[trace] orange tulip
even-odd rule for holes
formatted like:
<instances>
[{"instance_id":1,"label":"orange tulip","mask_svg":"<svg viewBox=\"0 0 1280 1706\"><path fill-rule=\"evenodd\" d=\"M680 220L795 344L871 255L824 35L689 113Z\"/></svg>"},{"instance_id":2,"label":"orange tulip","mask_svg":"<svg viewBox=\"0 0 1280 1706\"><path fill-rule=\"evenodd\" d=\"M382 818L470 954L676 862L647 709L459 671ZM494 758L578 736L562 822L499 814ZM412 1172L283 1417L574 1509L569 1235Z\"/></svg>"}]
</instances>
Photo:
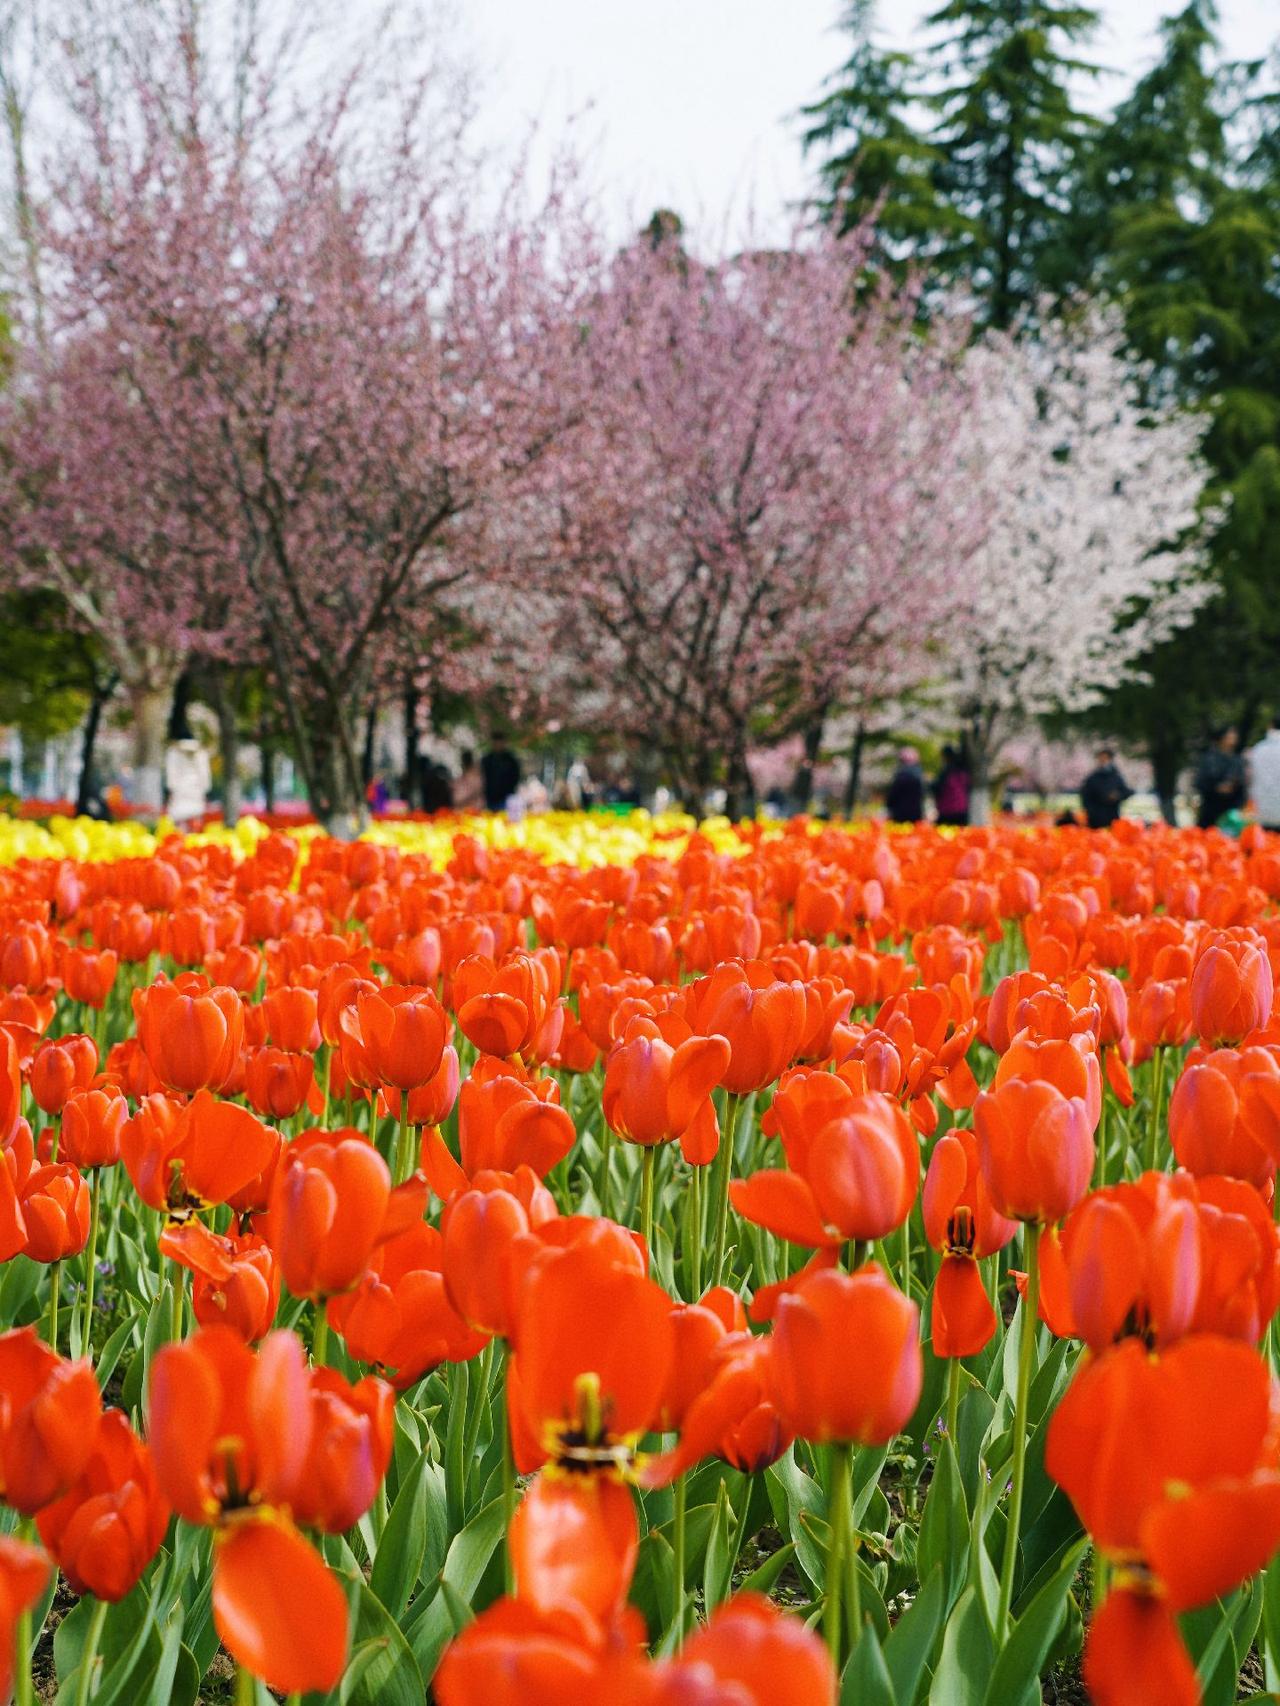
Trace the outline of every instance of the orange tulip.
<instances>
[{"instance_id":1,"label":"orange tulip","mask_svg":"<svg viewBox=\"0 0 1280 1706\"><path fill-rule=\"evenodd\" d=\"M1065 1094L1053 1083L1014 1077L979 1096L974 1110L980 1162L990 1201L998 1213L1014 1219L1047 1223L1063 1218L1087 1192L1094 1162L1093 1123L1083 1097Z\"/></svg>"},{"instance_id":2,"label":"orange tulip","mask_svg":"<svg viewBox=\"0 0 1280 1706\"><path fill-rule=\"evenodd\" d=\"M835 1706L838 1677L822 1639L795 1618L786 1614L761 1595L743 1592L715 1610L707 1624L690 1637L672 1671L695 1677L707 1670L723 1690L714 1699L734 1700L744 1706ZM668 1695L659 1694L654 1706L673 1706L687 1697L679 1686Z\"/></svg>"},{"instance_id":3,"label":"orange tulip","mask_svg":"<svg viewBox=\"0 0 1280 1706\"><path fill-rule=\"evenodd\" d=\"M1132 1677L1171 1678L1168 1699L1186 1698L1184 1672L1173 1649L1177 1631L1170 1616L1223 1596L1266 1563L1280 1543L1280 1474L1276 1473L1270 1373L1247 1345L1210 1336L1192 1336L1154 1359L1139 1342L1129 1339L1083 1366L1049 1422L1045 1467L1067 1493L1098 1548L1116 1564L1113 1590L1085 1657L1092 1696L1103 1703L1130 1701Z\"/></svg>"},{"instance_id":4,"label":"orange tulip","mask_svg":"<svg viewBox=\"0 0 1280 1706\"><path fill-rule=\"evenodd\" d=\"M724 1037L687 1034L677 1041L682 1024L673 1014L660 1019L634 1018L608 1056L602 1093L603 1116L610 1128L630 1142L649 1147L679 1138L688 1161L706 1163L713 1158L719 1139L710 1091L720 1082L729 1064L730 1048ZM694 1135L708 1127L711 1153Z\"/></svg>"},{"instance_id":5,"label":"orange tulip","mask_svg":"<svg viewBox=\"0 0 1280 1706\"><path fill-rule=\"evenodd\" d=\"M584 1240L562 1249L550 1249L527 1272L521 1285L508 1383L513 1446L517 1468L526 1473L549 1460L570 1468L606 1467L628 1457L641 1436L653 1426L665 1391L673 1352L672 1305L667 1294L632 1265L620 1265L611 1245Z\"/></svg>"},{"instance_id":6,"label":"orange tulip","mask_svg":"<svg viewBox=\"0 0 1280 1706\"><path fill-rule=\"evenodd\" d=\"M813 1247L834 1246L849 1240L872 1241L883 1237L903 1223L915 1200L920 1170L918 1141L898 1103L878 1093L858 1095L831 1074L821 1073L803 1081L789 1080L788 1098L814 1104L813 1125L805 1126L784 1113L779 1120L790 1171L763 1170L730 1185L730 1200L741 1215L790 1241Z\"/></svg>"},{"instance_id":7,"label":"orange tulip","mask_svg":"<svg viewBox=\"0 0 1280 1706\"><path fill-rule=\"evenodd\" d=\"M22 1115L22 1088L18 1049L10 1033L0 1025L0 1143L6 1142L14 1135Z\"/></svg>"},{"instance_id":8,"label":"orange tulip","mask_svg":"<svg viewBox=\"0 0 1280 1706\"><path fill-rule=\"evenodd\" d=\"M1256 931L1247 930L1212 932L1200 944L1191 977L1190 1002L1192 1027L1201 1041L1212 1046L1240 1043L1250 1033L1266 1026L1271 1011L1273 995L1272 971L1264 940Z\"/></svg>"},{"instance_id":9,"label":"orange tulip","mask_svg":"<svg viewBox=\"0 0 1280 1706\"><path fill-rule=\"evenodd\" d=\"M21 1614L34 1606L46 1589L51 1572L50 1560L38 1548L8 1536L0 1536L0 1701L9 1699L15 1672L15 1631Z\"/></svg>"},{"instance_id":10,"label":"orange tulip","mask_svg":"<svg viewBox=\"0 0 1280 1706\"><path fill-rule=\"evenodd\" d=\"M1262 1189L1273 1176L1280 1156L1280 1060L1270 1047L1194 1051L1175 1085L1168 1109L1168 1130L1174 1154L1180 1164L1196 1175L1223 1174L1245 1180Z\"/></svg>"},{"instance_id":11,"label":"orange tulip","mask_svg":"<svg viewBox=\"0 0 1280 1706\"><path fill-rule=\"evenodd\" d=\"M19 1195L19 1202L27 1233L25 1254L37 1262L50 1263L81 1253L89 1237L91 1196L88 1184L74 1165L64 1162L36 1168L29 1175Z\"/></svg>"},{"instance_id":12,"label":"orange tulip","mask_svg":"<svg viewBox=\"0 0 1280 1706\"><path fill-rule=\"evenodd\" d=\"M229 1201L271 1167L280 1148L280 1135L236 1104L216 1100L208 1091L200 1091L185 1105L162 1096L148 1096L121 1132L121 1157L141 1200L160 1211L179 1215Z\"/></svg>"},{"instance_id":13,"label":"orange tulip","mask_svg":"<svg viewBox=\"0 0 1280 1706\"><path fill-rule=\"evenodd\" d=\"M93 1038L83 1035L69 1035L42 1041L33 1055L29 1072L29 1083L35 1103L48 1115L60 1114L69 1094L90 1087L98 1066L98 1053Z\"/></svg>"},{"instance_id":14,"label":"orange tulip","mask_svg":"<svg viewBox=\"0 0 1280 1706\"><path fill-rule=\"evenodd\" d=\"M74 1591L114 1603L132 1590L161 1545L168 1523L170 1511L160 1492L148 1447L137 1438L121 1410L109 1410L102 1414L87 1462L77 1480L59 1499L41 1510L36 1521L41 1537Z\"/></svg>"},{"instance_id":15,"label":"orange tulip","mask_svg":"<svg viewBox=\"0 0 1280 1706\"><path fill-rule=\"evenodd\" d=\"M197 974L186 973L169 983L159 982L132 993L138 1040L161 1082L174 1091L192 1092L203 1088L220 1089L228 1082L238 1061L243 1040L244 1016L240 998L231 989L214 987Z\"/></svg>"},{"instance_id":16,"label":"orange tulip","mask_svg":"<svg viewBox=\"0 0 1280 1706\"><path fill-rule=\"evenodd\" d=\"M1017 1223L996 1212L990 1200L980 1168L977 1141L972 1132L956 1128L937 1140L921 1195L925 1234L933 1247L942 1250L943 1257L933 1294L932 1339L935 1355L946 1358L974 1356L986 1346L997 1327L995 1313L978 1268L978 1261L1001 1250L1015 1235Z\"/></svg>"},{"instance_id":17,"label":"orange tulip","mask_svg":"<svg viewBox=\"0 0 1280 1706\"><path fill-rule=\"evenodd\" d=\"M163 1346L151 1365L150 1442L160 1487L180 1517L197 1525L215 1525L213 1601L215 1627L231 1655L279 1692L335 1688L346 1664L347 1600L337 1580L293 1524L289 1512L305 1504L317 1420L303 1345L292 1333L272 1332L255 1354L227 1327L206 1327L184 1342Z\"/></svg>"},{"instance_id":18,"label":"orange tulip","mask_svg":"<svg viewBox=\"0 0 1280 1706\"><path fill-rule=\"evenodd\" d=\"M407 1091L430 1082L439 1070L450 1031L449 1017L431 991L410 986L389 986L370 993L358 993L353 1006L346 1008L342 1024L345 1033L358 1037L375 1081Z\"/></svg>"},{"instance_id":19,"label":"orange tulip","mask_svg":"<svg viewBox=\"0 0 1280 1706\"><path fill-rule=\"evenodd\" d=\"M315 990L294 986L283 986L269 991L264 997L261 1006L270 1042L278 1048L294 1053L313 1054L322 1041L318 1015L318 998Z\"/></svg>"},{"instance_id":20,"label":"orange tulip","mask_svg":"<svg viewBox=\"0 0 1280 1706\"><path fill-rule=\"evenodd\" d=\"M482 1170L511 1171L525 1164L542 1178L573 1149L577 1134L571 1117L558 1103L558 1087L552 1078L528 1081L499 1062L485 1071L480 1062L463 1084L459 1098L459 1145L461 1169L469 1177Z\"/></svg>"},{"instance_id":21,"label":"orange tulip","mask_svg":"<svg viewBox=\"0 0 1280 1706\"><path fill-rule=\"evenodd\" d=\"M510 1549L519 1597L546 1613L568 1602L604 1623L622 1610L638 1554L638 1525L631 1491L609 1475L549 1476L545 1473L534 1478L513 1518L510 1531Z\"/></svg>"},{"instance_id":22,"label":"orange tulip","mask_svg":"<svg viewBox=\"0 0 1280 1706\"><path fill-rule=\"evenodd\" d=\"M563 1022L558 959L542 950L538 954L514 953L498 964L484 955L470 955L456 967L451 985L459 1027L480 1052L505 1059L518 1055L527 1061L549 1059L558 1045Z\"/></svg>"},{"instance_id":23,"label":"orange tulip","mask_svg":"<svg viewBox=\"0 0 1280 1706\"><path fill-rule=\"evenodd\" d=\"M308 1101L314 1085L314 1062L310 1054L291 1053L275 1046L254 1049L245 1060L245 1098L260 1116L282 1120L292 1118Z\"/></svg>"},{"instance_id":24,"label":"orange tulip","mask_svg":"<svg viewBox=\"0 0 1280 1706\"><path fill-rule=\"evenodd\" d=\"M0 1335L0 1498L24 1515L31 1515L63 1494L80 1477L93 1447L102 1403L90 1362L66 1362L37 1338L33 1329L21 1328Z\"/></svg>"},{"instance_id":25,"label":"orange tulip","mask_svg":"<svg viewBox=\"0 0 1280 1706\"><path fill-rule=\"evenodd\" d=\"M446 1294L457 1314L476 1332L510 1338L515 1318L510 1259L514 1245L529 1234L531 1222L528 1206L512 1190L476 1188L451 1194L442 1221L441 1263Z\"/></svg>"},{"instance_id":26,"label":"orange tulip","mask_svg":"<svg viewBox=\"0 0 1280 1706\"><path fill-rule=\"evenodd\" d=\"M721 1081L727 1091L738 1095L756 1092L775 1082L795 1057L804 1039L809 1022L804 987L798 980L781 980L765 962L751 960L719 964L716 970L687 987L683 994L683 1005L692 1027L704 1036L723 1036L730 1044L730 1063Z\"/></svg>"},{"instance_id":27,"label":"orange tulip","mask_svg":"<svg viewBox=\"0 0 1280 1706\"><path fill-rule=\"evenodd\" d=\"M382 1087L378 1106L399 1122L402 1110L401 1097L408 1095L408 1124L418 1128L439 1126L449 1117L458 1099L460 1084L459 1062L455 1047L449 1045L444 1049L439 1069L428 1082L404 1093L394 1087Z\"/></svg>"},{"instance_id":28,"label":"orange tulip","mask_svg":"<svg viewBox=\"0 0 1280 1706\"><path fill-rule=\"evenodd\" d=\"M906 1425L919 1399L923 1378L918 1309L871 1264L852 1275L833 1270L814 1272L777 1300L772 1345L773 1397L785 1427L796 1436L812 1441L884 1445ZM860 1348L856 1358L846 1354L852 1344Z\"/></svg>"},{"instance_id":29,"label":"orange tulip","mask_svg":"<svg viewBox=\"0 0 1280 1706\"><path fill-rule=\"evenodd\" d=\"M369 1376L351 1385L333 1369L321 1367L311 1370L310 1399L312 1418L310 1449L293 1499L292 1514L301 1525L333 1534L343 1533L354 1525L374 1501L389 1464L393 1440L395 1396L384 1380Z\"/></svg>"},{"instance_id":30,"label":"orange tulip","mask_svg":"<svg viewBox=\"0 0 1280 1706\"><path fill-rule=\"evenodd\" d=\"M482 1349L489 1335L474 1331L453 1306L446 1291L443 1271L444 1242L440 1232L420 1221L383 1244L352 1291L330 1299L326 1308L330 1324L342 1334L350 1355L385 1372L402 1391L444 1362L468 1361Z\"/></svg>"},{"instance_id":31,"label":"orange tulip","mask_svg":"<svg viewBox=\"0 0 1280 1706\"><path fill-rule=\"evenodd\" d=\"M679 1428L680 1438L675 1449L648 1460L640 1474L644 1486L664 1486L708 1457L715 1456L746 1474L758 1473L782 1456L792 1440L775 1403L771 1375L771 1341L745 1332L725 1332L722 1327L719 1338L707 1348L702 1358L676 1368L686 1385L690 1373L696 1371L697 1389L689 1392L683 1408L672 1414L669 1398L664 1424ZM675 1314L677 1359L682 1351L678 1310ZM698 1307L696 1313L703 1317L711 1312Z\"/></svg>"},{"instance_id":32,"label":"orange tulip","mask_svg":"<svg viewBox=\"0 0 1280 1706\"><path fill-rule=\"evenodd\" d=\"M376 1247L421 1218L426 1203L426 1182L417 1177L393 1190L387 1163L363 1136L353 1133L330 1142L327 1134L316 1133L298 1141L286 1152L275 1179L267 1219L267 1235L277 1257L284 1282L296 1297L323 1298L350 1290L365 1271Z\"/></svg>"},{"instance_id":33,"label":"orange tulip","mask_svg":"<svg viewBox=\"0 0 1280 1706\"><path fill-rule=\"evenodd\" d=\"M128 1101L118 1089L108 1088L75 1090L67 1099L62 1109L60 1149L65 1158L82 1170L114 1165L120 1158L121 1133L129 1114Z\"/></svg>"},{"instance_id":34,"label":"orange tulip","mask_svg":"<svg viewBox=\"0 0 1280 1706\"><path fill-rule=\"evenodd\" d=\"M247 1343L256 1343L273 1327L279 1300L280 1282L275 1256L264 1240L254 1235L222 1237L209 1231L201 1222L193 1218L178 1225L170 1225L160 1234L159 1251L195 1275L192 1297L194 1317L201 1326L226 1325Z\"/></svg>"}]
</instances>

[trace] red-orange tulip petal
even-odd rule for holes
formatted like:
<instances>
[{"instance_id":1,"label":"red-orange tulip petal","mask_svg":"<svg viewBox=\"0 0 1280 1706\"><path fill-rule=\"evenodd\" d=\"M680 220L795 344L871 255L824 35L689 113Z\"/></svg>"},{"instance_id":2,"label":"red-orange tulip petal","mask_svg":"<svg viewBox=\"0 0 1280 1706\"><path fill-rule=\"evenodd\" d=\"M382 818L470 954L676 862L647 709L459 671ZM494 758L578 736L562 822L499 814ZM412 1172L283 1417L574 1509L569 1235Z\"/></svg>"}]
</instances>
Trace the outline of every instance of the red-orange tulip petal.
<instances>
[{"instance_id":1,"label":"red-orange tulip petal","mask_svg":"<svg viewBox=\"0 0 1280 1706\"><path fill-rule=\"evenodd\" d=\"M213 1572L213 1611L219 1637L235 1660L277 1692L329 1691L338 1685L347 1661L347 1599L337 1578L306 1539L285 1519L275 1516L256 1516L238 1521L216 1537Z\"/></svg>"},{"instance_id":2,"label":"red-orange tulip petal","mask_svg":"<svg viewBox=\"0 0 1280 1706\"><path fill-rule=\"evenodd\" d=\"M1201 1696L1196 1674L1168 1607L1155 1597L1117 1589L1111 1593L1094 1617L1086 1646L1083 1671L1090 1698L1097 1706L1200 1706Z\"/></svg>"}]
</instances>

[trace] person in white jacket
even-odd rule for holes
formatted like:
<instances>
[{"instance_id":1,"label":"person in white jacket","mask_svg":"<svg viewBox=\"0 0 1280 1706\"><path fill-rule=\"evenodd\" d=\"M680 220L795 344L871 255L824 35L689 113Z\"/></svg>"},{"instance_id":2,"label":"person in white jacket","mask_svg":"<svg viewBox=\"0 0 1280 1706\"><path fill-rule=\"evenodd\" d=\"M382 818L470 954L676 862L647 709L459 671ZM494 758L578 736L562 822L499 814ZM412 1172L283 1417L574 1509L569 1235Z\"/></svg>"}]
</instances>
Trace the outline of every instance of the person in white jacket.
<instances>
[{"instance_id":1,"label":"person in white jacket","mask_svg":"<svg viewBox=\"0 0 1280 1706\"><path fill-rule=\"evenodd\" d=\"M1280 711L1273 716L1271 726L1266 736L1249 751L1247 758L1249 768L1250 790L1258 821L1268 830L1280 833Z\"/></svg>"},{"instance_id":2,"label":"person in white jacket","mask_svg":"<svg viewBox=\"0 0 1280 1706\"><path fill-rule=\"evenodd\" d=\"M171 743L166 754L165 777L168 814L177 826L184 826L205 814L212 777L209 755L195 738L184 738Z\"/></svg>"}]
</instances>

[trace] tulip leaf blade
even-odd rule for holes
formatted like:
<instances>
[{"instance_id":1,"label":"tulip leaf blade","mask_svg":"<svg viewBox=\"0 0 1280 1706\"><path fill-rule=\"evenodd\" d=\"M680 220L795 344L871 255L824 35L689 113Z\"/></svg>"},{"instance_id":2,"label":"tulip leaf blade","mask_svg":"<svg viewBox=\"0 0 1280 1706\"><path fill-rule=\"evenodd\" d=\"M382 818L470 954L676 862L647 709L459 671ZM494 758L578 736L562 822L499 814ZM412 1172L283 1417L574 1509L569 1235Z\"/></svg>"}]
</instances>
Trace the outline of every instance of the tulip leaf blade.
<instances>
[{"instance_id":1,"label":"tulip leaf blade","mask_svg":"<svg viewBox=\"0 0 1280 1706\"><path fill-rule=\"evenodd\" d=\"M419 1579L427 1548L429 1521L428 1477L429 1460L425 1455L419 1457L403 1481L389 1515L374 1557L369 1586L393 1619L400 1620Z\"/></svg>"},{"instance_id":2,"label":"tulip leaf blade","mask_svg":"<svg viewBox=\"0 0 1280 1706\"><path fill-rule=\"evenodd\" d=\"M913 1603L892 1628L885 1644L884 1657L894 1688L898 1706L913 1706L922 1676L932 1657L947 1609L947 1582L945 1567L939 1562L929 1572Z\"/></svg>"},{"instance_id":3,"label":"tulip leaf blade","mask_svg":"<svg viewBox=\"0 0 1280 1706\"><path fill-rule=\"evenodd\" d=\"M356 1586L356 1612L351 1661L339 1693L340 1706L420 1706L425 1694L422 1676L410 1645L387 1609L365 1583Z\"/></svg>"},{"instance_id":4,"label":"tulip leaf blade","mask_svg":"<svg viewBox=\"0 0 1280 1706\"><path fill-rule=\"evenodd\" d=\"M1069 1594L1088 1541L1082 1538L1068 1549L1057 1569L1041 1587L1016 1622L996 1661L984 1697L984 1706L1007 1706L1020 1700L1036 1682L1067 1615Z\"/></svg>"},{"instance_id":5,"label":"tulip leaf blade","mask_svg":"<svg viewBox=\"0 0 1280 1706\"><path fill-rule=\"evenodd\" d=\"M981 1706L984 1698L984 1680L990 1675L995 1656L995 1647L985 1612L974 1588L966 1587L953 1607L945 1629L941 1654L928 1697L931 1706Z\"/></svg>"}]
</instances>

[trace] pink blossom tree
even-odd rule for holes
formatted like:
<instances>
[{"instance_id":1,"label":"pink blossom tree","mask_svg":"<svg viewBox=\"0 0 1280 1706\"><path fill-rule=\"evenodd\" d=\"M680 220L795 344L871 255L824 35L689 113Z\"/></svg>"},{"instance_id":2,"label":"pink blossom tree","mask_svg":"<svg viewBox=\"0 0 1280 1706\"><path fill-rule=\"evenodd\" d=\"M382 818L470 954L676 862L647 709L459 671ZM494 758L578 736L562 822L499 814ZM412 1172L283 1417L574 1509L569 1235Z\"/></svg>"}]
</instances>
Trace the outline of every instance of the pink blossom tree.
<instances>
[{"instance_id":1,"label":"pink blossom tree","mask_svg":"<svg viewBox=\"0 0 1280 1706\"><path fill-rule=\"evenodd\" d=\"M521 532L540 547L548 650L568 658L596 718L652 742L690 800L721 779L739 804L749 789L747 749L824 719L860 672L895 674L893 655L940 636L964 586L963 563L974 523L960 456L969 398L948 336L924 342L913 329L909 296L884 293L856 301L866 235L840 241L824 236L800 241L788 251L749 251L713 267L696 262L670 235L620 253L584 324L580 350L591 407L549 468L550 483L518 520Z\"/></svg>"},{"instance_id":2,"label":"pink blossom tree","mask_svg":"<svg viewBox=\"0 0 1280 1706\"><path fill-rule=\"evenodd\" d=\"M1009 737L1046 712L1085 710L1131 671L1144 653L1191 618L1210 591L1200 571L1201 518L1197 510L1206 475L1197 450L1202 424L1185 412L1144 397L1140 377L1125 360L1118 324L1091 313L1075 324L1047 322L1036 338L991 337L967 357L980 403L971 424L970 473L987 518L982 543L972 559L971 593L950 630L941 677L967 733L973 767L975 817L982 822L989 808L988 786L996 761Z\"/></svg>"},{"instance_id":3,"label":"pink blossom tree","mask_svg":"<svg viewBox=\"0 0 1280 1706\"><path fill-rule=\"evenodd\" d=\"M47 235L46 341L28 350L4 420L11 555L27 578L54 585L111 650L135 713L140 763L154 765L168 690L190 651L238 653L250 640L263 642L316 812L331 823L359 816L362 794L355 719L380 668L403 659L405 638L465 576L500 568L468 539L485 508L511 502L576 405L564 377L566 332L590 267L575 264L578 234L555 201L530 218L516 212L519 183L483 224L469 217L476 181L413 89L372 159L351 119L348 90L282 131L261 102L227 122L216 105L193 99L185 125L147 85L139 89L134 124L118 126L89 99L89 156L64 178ZM186 40L178 36L171 73L183 74Z\"/></svg>"}]
</instances>

